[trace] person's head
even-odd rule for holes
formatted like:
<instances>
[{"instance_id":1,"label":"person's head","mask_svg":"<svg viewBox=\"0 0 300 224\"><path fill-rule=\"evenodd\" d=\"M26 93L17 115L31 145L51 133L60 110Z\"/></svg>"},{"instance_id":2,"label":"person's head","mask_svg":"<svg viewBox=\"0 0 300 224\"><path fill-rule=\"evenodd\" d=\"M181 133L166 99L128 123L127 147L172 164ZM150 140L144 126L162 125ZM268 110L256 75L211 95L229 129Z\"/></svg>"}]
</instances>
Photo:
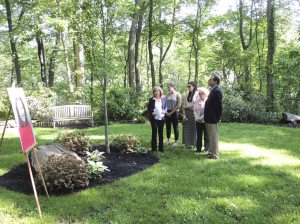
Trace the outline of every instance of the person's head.
<instances>
[{"instance_id":1,"label":"person's head","mask_svg":"<svg viewBox=\"0 0 300 224\"><path fill-rule=\"evenodd\" d=\"M161 97L163 95L163 91L161 87L157 86L153 88L153 96L156 97Z\"/></svg>"},{"instance_id":2,"label":"person's head","mask_svg":"<svg viewBox=\"0 0 300 224\"><path fill-rule=\"evenodd\" d=\"M217 74L213 74L209 79L209 84L208 82L209 86L211 86L212 87L220 84L220 78Z\"/></svg>"},{"instance_id":3,"label":"person's head","mask_svg":"<svg viewBox=\"0 0 300 224\"><path fill-rule=\"evenodd\" d=\"M202 101L203 99L204 101L205 97L206 99L209 93L208 89L204 88L205 87L202 87L198 88L199 97Z\"/></svg>"},{"instance_id":4,"label":"person's head","mask_svg":"<svg viewBox=\"0 0 300 224\"><path fill-rule=\"evenodd\" d=\"M196 86L195 82L192 82L192 81L188 83L187 86L189 92L195 92L197 89L197 84Z\"/></svg>"},{"instance_id":5,"label":"person's head","mask_svg":"<svg viewBox=\"0 0 300 224\"><path fill-rule=\"evenodd\" d=\"M176 88L173 82L169 82L167 86L168 87L168 91L171 92L175 91L176 89Z\"/></svg>"}]
</instances>

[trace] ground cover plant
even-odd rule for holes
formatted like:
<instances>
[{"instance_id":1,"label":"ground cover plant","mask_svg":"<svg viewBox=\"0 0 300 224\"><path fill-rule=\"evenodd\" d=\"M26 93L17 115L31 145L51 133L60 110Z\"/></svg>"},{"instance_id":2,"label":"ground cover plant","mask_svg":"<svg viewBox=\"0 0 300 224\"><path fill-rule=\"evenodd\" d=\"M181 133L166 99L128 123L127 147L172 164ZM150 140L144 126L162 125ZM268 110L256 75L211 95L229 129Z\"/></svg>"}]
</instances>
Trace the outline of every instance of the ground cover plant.
<instances>
[{"instance_id":1,"label":"ground cover plant","mask_svg":"<svg viewBox=\"0 0 300 224\"><path fill-rule=\"evenodd\" d=\"M181 145L177 148L167 147L164 153L154 153L160 158L160 162L145 170L106 185L102 185L65 196L52 196L50 201L44 196L39 196L43 213L43 223L300 223L300 198L299 194L300 162L300 129L282 127L266 125L223 123L220 126L220 140L221 160L207 160L203 154L198 154L193 151L184 150ZM38 217L33 196L10 191L0 187L0 223L41 223ZM0 155L0 175L7 173L12 167L25 161L19 149L19 140L16 134L9 131L5 138ZM150 147L150 126L146 124L132 125L110 125L110 133L111 137L126 133L132 134L140 138L142 146ZM43 144L53 140L60 131L46 128L35 129L38 144ZM86 129L84 133L90 137L95 145L104 143L104 127Z\"/></svg>"}]
</instances>

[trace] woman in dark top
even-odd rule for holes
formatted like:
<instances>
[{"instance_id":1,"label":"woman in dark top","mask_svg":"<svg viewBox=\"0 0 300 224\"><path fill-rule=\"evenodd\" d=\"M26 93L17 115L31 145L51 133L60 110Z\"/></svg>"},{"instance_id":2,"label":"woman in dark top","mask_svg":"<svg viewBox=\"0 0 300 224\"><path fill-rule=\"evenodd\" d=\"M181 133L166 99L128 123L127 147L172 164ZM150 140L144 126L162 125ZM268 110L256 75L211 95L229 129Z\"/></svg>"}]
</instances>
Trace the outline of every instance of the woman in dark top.
<instances>
[{"instance_id":1,"label":"woman in dark top","mask_svg":"<svg viewBox=\"0 0 300 224\"><path fill-rule=\"evenodd\" d=\"M149 120L151 124L152 132L151 143L151 147L152 151L157 151L157 135L158 133L159 141L159 151L163 152L164 151L163 144L163 130L165 119L165 115L167 110L166 99L161 88L157 86L153 88L153 95L154 96L149 99L148 107L147 111L148 111Z\"/></svg>"}]
</instances>

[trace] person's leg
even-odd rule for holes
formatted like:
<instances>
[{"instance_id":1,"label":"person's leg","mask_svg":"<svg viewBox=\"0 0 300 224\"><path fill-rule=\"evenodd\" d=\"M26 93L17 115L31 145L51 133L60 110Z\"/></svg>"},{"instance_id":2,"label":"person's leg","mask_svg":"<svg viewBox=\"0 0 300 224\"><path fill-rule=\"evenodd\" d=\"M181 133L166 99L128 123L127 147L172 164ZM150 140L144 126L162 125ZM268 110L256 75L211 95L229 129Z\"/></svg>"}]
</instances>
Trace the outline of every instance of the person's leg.
<instances>
[{"instance_id":1,"label":"person's leg","mask_svg":"<svg viewBox=\"0 0 300 224\"><path fill-rule=\"evenodd\" d=\"M157 149L157 124L155 120L153 121L151 121L152 134L151 139L151 147L152 151L156 151Z\"/></svg>"},{"instance_id":2,"label":"person's leg","mask_svg":"<svg viewBox=\"0 0 300 224\"><path fill-rule=\"evenodd\" d=\"M173 117L170 117L166 116L166 128L167 140L167 144L170 144L171 128L171 124L172 120L170 119Z\"/></svg>"},{"instance_id":3,"label":"person's leg","mask_svg":"<svg viewBox=\"0 0 300 224\"><path fill-rule=\"evenodd\" d=\"M164 151L163 144L163 133L164 121L160 121L162 120L158 121L157 122L158 131L159 139L159 151Z\"/></svg>"},{"instance_id":4,"label":"person's leg","mask_svg":"<svg viewBox=\"0 0 300 224\"><path fill-rule=\"evenodd\" d=\"M209 153L208 157L211 158L218 158L219 153L218 142L218 124L207 124L207 129L209 137Z\"/></svg>"},{"instance_id":5,"label":"person's leg","mask_svg":"<svg viewBox=\"0 0 300 224\"><path fill-rule=\"evenodd\" d=\"M177 146L179 136L178 123L178 112L176 112L172 114L171 119L173 127L174 132L175 142L173 145L173 147Z\"/></svg>"},{"instance_id":6,"label":"person's leg","mask_svg":"<svg viewBox=\"0 0 300 224\"><path fill-rule=\"evenodd\" d=\"M205 149L204 147L205 152L208 152L209 146L209 139L207 131L206 126L207 125L203 124L204 139L204 145Z\"/></svg>"},{"instance_id":7,"label":"person's leg","mask_svg":"<svg viewBox=\"0 0 300 224\"><path fill-rule=\"evenodd\" d=\"M202 136L201 123L196 122L196 131L197 135L196 148L197 149L196 152L201 152L202 144Z\"/></svg>"}]
</instances>

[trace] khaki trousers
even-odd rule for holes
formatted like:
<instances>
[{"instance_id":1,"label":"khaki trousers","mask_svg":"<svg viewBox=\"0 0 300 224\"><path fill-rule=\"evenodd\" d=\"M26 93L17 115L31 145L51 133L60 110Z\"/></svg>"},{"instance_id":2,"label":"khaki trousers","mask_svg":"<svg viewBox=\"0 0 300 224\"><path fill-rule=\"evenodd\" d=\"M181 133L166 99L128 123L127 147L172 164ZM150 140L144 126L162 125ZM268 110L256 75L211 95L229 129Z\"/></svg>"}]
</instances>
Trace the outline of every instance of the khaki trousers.
<instances>
[{"instance_id":1,"label":"khaki trousers","mask_svg":"<svg viewBox=\"0 0 300 224\"><path fill-rule=\"evenodd\" d=\"M209 147L208 152L212 155L216 157L220 156L219 155L218 137L218 124L212 124L206 123L206 127L208 135L209 141Z\"/></svg>"}]
</instances>

